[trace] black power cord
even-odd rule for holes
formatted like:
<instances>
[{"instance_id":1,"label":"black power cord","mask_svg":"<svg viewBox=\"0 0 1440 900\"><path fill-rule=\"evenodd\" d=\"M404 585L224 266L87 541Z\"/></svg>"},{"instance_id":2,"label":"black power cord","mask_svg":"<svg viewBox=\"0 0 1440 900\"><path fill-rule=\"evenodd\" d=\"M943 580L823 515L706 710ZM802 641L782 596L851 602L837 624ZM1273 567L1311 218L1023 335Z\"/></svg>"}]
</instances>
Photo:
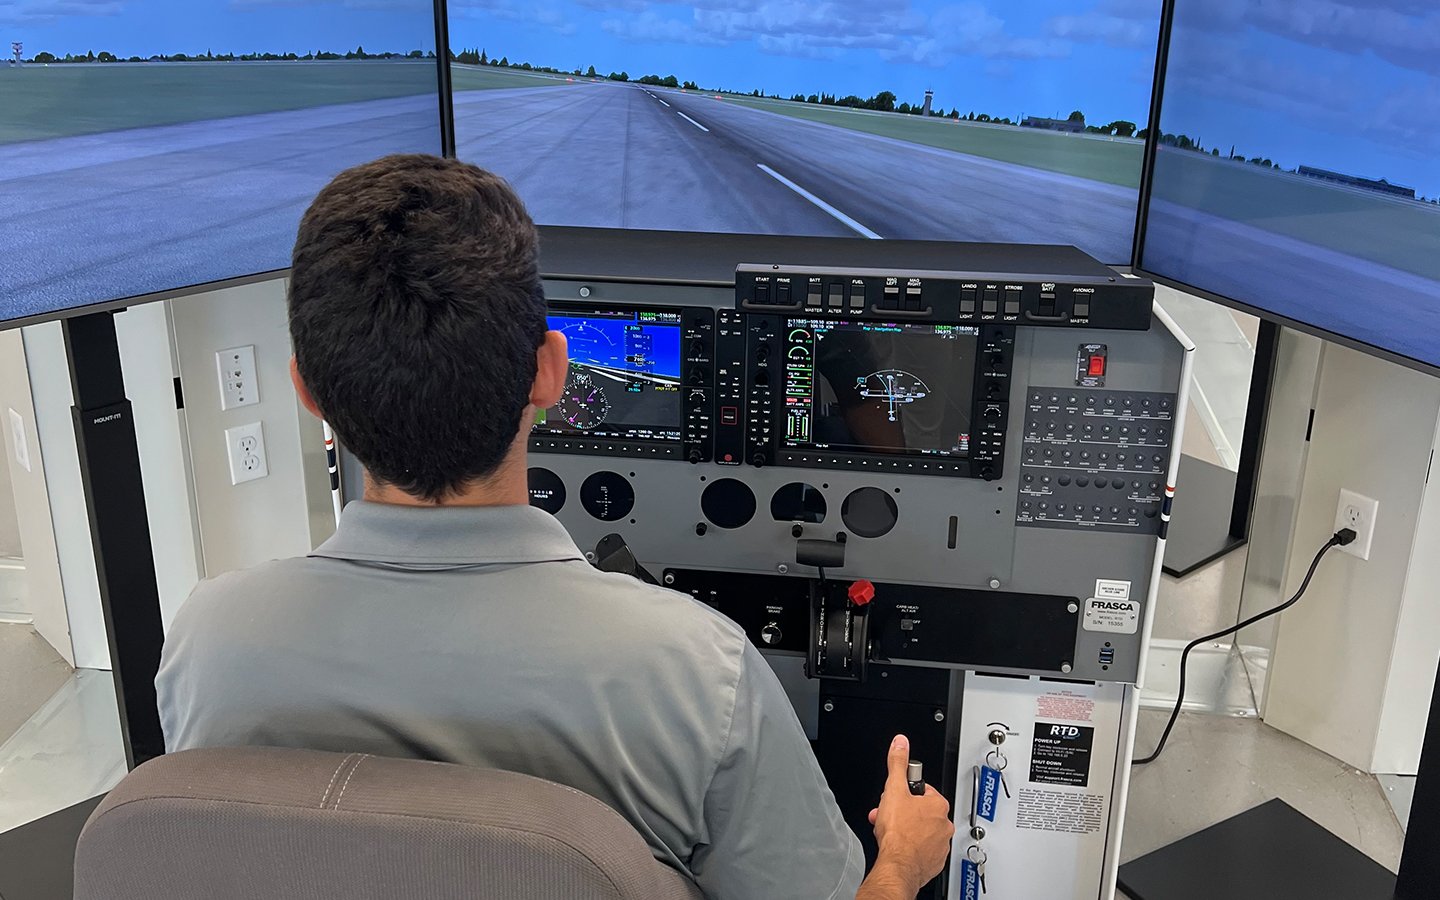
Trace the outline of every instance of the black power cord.
<instances>
[{"instance_id":1,"label":"black power cord","mask_svg":"<svg viewBox=\"0 0 1440 900\"><path fill-rule=\"evenodd\" d=\"M1237 632L1249 626L1286 610L1299 601L1307 589L1324 555L1334 547L1348 545L1356 539L1357 535L1353 529L1345 528L1335 533L1320 549L1315 555L1306 574L1297 591L1290 599L1279 605L1249 618L1233 626L1196 639L1187 644L1181 655L1178 695L1166 726L1153 753L1148 756L1133 761L1132 766L1145 765L1154 761L1160 756L1182 709L1186 688L1188 658L1192 650L1200 645Z\"/></svg>"}]
</instances>

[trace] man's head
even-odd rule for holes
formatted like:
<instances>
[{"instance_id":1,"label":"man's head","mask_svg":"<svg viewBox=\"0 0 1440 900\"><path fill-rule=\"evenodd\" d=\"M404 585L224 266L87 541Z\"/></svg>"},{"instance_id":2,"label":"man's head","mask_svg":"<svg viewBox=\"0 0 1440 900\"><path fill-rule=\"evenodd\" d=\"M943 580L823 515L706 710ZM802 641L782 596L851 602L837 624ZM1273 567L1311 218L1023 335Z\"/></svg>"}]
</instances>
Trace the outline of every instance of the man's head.
<instances>
[{"instance_id":1,"label":"man's head","mask_svg":"<svg viewBox=\"0 0 1440 900\"><path fill-rule=\"evenodd\" d=\"M514 191L499 177L463 162L419 155L390 156L343 172L321 191L302 219L294 249L289 294L289 321L295 356L296 385L303 403L328 421L341 441L364 465L373 480L421 500L441 502L493 477L512 454L523 454L522 424L530 413L558 401L567 369L563 337L547 332L535 227Z\"/></svg>"}]
</instances>

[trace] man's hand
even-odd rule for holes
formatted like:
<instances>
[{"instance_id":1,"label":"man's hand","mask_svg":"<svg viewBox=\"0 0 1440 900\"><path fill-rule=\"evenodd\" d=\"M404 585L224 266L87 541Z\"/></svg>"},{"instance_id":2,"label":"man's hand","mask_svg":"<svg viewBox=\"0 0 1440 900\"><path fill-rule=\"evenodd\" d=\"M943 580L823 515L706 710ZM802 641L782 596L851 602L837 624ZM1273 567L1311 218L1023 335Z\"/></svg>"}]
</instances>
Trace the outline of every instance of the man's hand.
<instances>
[{"instance_id":1,"label":"man's hand","mask_svg":"<svg viewBox=\"0 0 1440 900\"><path fill-rule=\"evenodd\" d=\"M949 818L949 804L934 787L927 785L923 796L911 795L907 781L910 742L901 734L893 740L887 756L888 775L879 806L869 815L878 844L877 862L856 896L858 900L913 900L919 889L940 873L950 852L954 827Z\"/></svg>"}]
</instances>

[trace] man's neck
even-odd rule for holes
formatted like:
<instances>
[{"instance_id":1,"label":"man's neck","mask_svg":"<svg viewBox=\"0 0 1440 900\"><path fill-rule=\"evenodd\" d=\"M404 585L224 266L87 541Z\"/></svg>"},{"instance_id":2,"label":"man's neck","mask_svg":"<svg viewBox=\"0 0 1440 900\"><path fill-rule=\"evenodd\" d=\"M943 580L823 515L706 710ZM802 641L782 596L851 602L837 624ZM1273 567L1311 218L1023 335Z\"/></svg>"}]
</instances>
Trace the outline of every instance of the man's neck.
<instances>
[{"instance_id":1,"label":"man's neck","mask_svg":"<svg viewBox=\"0 0 1440 900\"><path fill-rule=\"evenodd\" d=\"M438 501L428 500L409 494L393 485L376 482L367 472L363 500L374 503L425 508L529 505L528 473L525 449L523 444L511 452L497 470L487 477L472 483Z\"/></svg>"}]
</instances>

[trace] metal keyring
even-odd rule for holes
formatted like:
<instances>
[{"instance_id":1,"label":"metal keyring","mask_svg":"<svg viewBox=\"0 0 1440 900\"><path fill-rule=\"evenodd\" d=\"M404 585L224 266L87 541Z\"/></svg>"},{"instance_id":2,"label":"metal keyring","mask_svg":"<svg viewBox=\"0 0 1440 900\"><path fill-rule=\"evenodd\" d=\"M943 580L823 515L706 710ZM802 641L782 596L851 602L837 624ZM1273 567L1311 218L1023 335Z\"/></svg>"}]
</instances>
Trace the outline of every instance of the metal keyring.
<instances>
[{"instance_id":1,"label":"metal keyring","mask_svg":"<svg viewBox=\"0 0 1440 900\"><path fill-rule=\"evenodd\" d=\"M966 856L971 862L977 866L984 865L988 860L988 854L977 844L973 844L966 850ZM977 853L979 858L976 858Z\"/></svg>"},{"instance_id":2,"label":"metal keyring","mask_svg":"<svg viewBox=\"0 0 1440 900\"><path fill-rule=\"evenodd\" d=\"M997 749L987 752L986 760L986 764L997 771L1004 772L1008 764L1008 760L1002 752ZM999 763L998 765L991 762L992 757L998 759Z\"/></svg>"}]
</instances>

